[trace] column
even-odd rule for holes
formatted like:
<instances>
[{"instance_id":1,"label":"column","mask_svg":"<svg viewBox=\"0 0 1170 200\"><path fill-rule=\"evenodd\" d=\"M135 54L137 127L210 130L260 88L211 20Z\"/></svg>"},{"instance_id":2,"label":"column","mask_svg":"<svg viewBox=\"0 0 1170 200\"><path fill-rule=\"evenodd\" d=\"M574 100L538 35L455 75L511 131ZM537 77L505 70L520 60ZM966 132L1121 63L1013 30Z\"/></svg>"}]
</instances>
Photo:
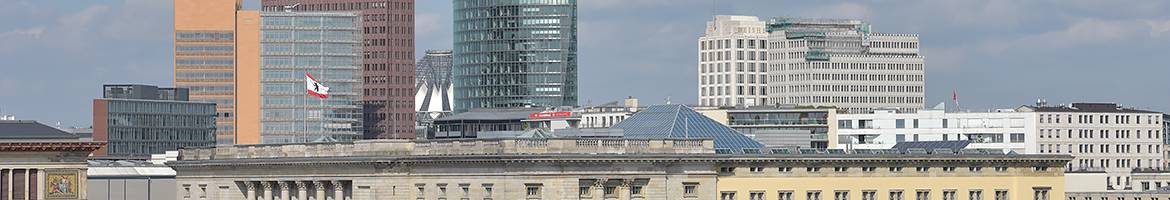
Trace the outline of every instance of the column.
<instances>
[{"instance_id":1,"label":"column","mask_svg":"<svg viewBox=\"0 0 1170 200\"><path fill-rule=\"evenodd\" d=\"M337 180L330 182L333 187L334 191L334 195L333 200L344 200L344 183L341 181L335 181Z\"/></svg>"},{"instance_id":2,"label":"column","mask_svg":"<svg viewBox=\"0 0 1170 200\"><path fill-rule=\"evenodd\" d=\"M249 200L255 200L257 199L256 192L256 184L250 181L245 181L244 183L246 187L246 199Z\"/></svg>"},{"instance_id":3,"label":"column","mask_svg":"<svg viewBox=\"0 0 1170 200\"><path fill-rule=\"evenodd\" d=\"M11 195L12 193L12 175L13 169L4 169L8 171L0 170L0 172L1 172L6 174L7 180L4 180L7 184L4 185L0 190L3 190L5 195L3 199L12 199Z\"/></svg>"},{"instance_id":4,"label":"column","mask_svg":"<svg viewBox=\"0 0 1170 200\"><path fill-rule=\"evenodd\" d=\"M326 181L314 181L315 196L315 200L325 200L325 190L327 189L325 186Z\"/></svg>"},{"instance_id":5,"label":"column","mask_svg":"<svg viewBox=\"0 0 1170 200\"><path fill-rule=\"evenodd\" d=\"M41 181L46 179L45 177L45 173L44 169L38 169L37 172L37 179L39 179L37 182L37 186L35 190L39 190L46 191L45 188L45 181ZM38 193L36 194L37 198L35 199L42 200L46 198L44 196L45 194L39 191L31 191ZM84 198L84 196L79 196L85 191L78 191L79 198ZM79 187L84 184L84 182L80 182L78 183L77 183Z\"/></svg>"},{"instance_id":6,"label":"column","mask_svg":"<svg viewBox=\"0 0 1170 200\"><path fill-rule=\"evenodd\" d=\"M24 183L23 185L25 190L23 199L29 199L31 195L32 190L29 188L33 188L30 185L30 176L29 178L30 173L30 169L24 169L24 174L23 179L24 177Z\"/></svg>"},{"instance_id":7,"label":"column","mask_svg":"<svg viewBox=\"0 0 1170 200\"><path fill-rule=\"evenodd\" d=\"M289 193L290 193L289 188L290 190L290 185L286 182L282 181L278 181L280 182L276 182L279 184L280 192L280 200L290 200Z\"/></svg>"},{"instance_id":8,"label":"column","mask_svg":"<svg viewBox=\"0 0 1170 200\"><path fill-rule=\"evenodd\" d=\"M273 200L273 185L271 182L267 181L262 181L261 183L263 187L264 191L264 194L263 199L266 200Z\"/></svg>"},{"instance_id":9,"label":"column","mask_svg":"<svg viewBox=\"0 0 1170 200\"><path fill-rule=\"evenodd\" d=\"M297 187L298 191L297 192L297 200L308 200L308 196L307 192L308 188L308 184L304 181L296 181L295 183Z\"/></svg>"}]
</instances>

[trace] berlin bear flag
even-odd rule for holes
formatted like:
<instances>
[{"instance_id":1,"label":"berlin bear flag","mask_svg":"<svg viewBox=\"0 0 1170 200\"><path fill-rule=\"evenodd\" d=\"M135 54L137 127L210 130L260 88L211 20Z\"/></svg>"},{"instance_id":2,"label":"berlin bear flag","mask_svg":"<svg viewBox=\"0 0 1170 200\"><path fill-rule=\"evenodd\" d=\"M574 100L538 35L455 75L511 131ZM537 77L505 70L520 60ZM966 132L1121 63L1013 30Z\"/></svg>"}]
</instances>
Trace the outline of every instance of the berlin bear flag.
<instances>
[{"instance_id":1,"label":"berlin bear flag","mask_svg":"<svg viewBox=\"0 0 1170 200\"><path fill-rule=\"evenodd\" d=\"M310 74L306 72L306 85L308 93L309 94L323 99L328 97L328 92L329 88L321 84L316 80Z\"/></svg>"}]
</instances>

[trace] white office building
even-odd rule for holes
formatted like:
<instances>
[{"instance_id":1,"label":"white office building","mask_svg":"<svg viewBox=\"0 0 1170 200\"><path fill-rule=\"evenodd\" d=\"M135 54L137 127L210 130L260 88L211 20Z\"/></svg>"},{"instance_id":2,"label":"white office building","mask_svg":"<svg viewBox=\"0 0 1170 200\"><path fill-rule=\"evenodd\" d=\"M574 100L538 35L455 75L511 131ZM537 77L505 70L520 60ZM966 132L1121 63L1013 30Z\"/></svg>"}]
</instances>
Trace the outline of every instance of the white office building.
<instances>
[{"instance_id":1,"label":"white office building","mask_svg":"<svg viewBox=\"0 0 1170 200\"><path fill-rule=\"evenodd\" d=\"M778 18L773 18L767 24L768 37L767 102L772 103L838 107L849 113L870 113L875 109L893 108L903 112L912 112L923 107L924 87L924 61L919 52L919 40L917 34L895 34L871 32L869 24L858 20Z\"/></svg>"},{"instance_id":2,"label":"white office building","mask_svg":"<svg viewBox=\"0 0 1170 200\"><path fill-rule=\"evenodd\" d=\"M877 110L868 114L838 114L838 138L836 147L842 149L890 149L898 142L909 141L954 141L965 140L971 142L966 148L983 149L993 149L1024 154L1042 153L1038 147L1036 115L1034 113L1018 112L1012 109L1004 109L987 112L948 113L941 109L925 109L910 113L901 113L894 110Z\"/></svg>"},{"instance_id":3,"label":"white office building","mask_svg":"<svg viewBox=\"0 0 1170 200\"><path fill-rule=\"evenodd\" d=\"M1134 187L1130 174L1136 171L1147 171L1164 170L1163 164L1162 113L1123 107L1113 103L1074 103L1069 105L1049 106L1042 101L1033 106L1021 106L1016 110L1036 114L1038 123L1038 141L1040 153L1063 154L1071 154L1076 158L1065 166L1071 171L1086 172L1105 172L1107 176L1106 180L1099 180L1105 183L1109 190L1128 190Z\"/></svg>"},{"instance_id":4,"label":"white office building","mask_svg":"<svg viewBox=\"0 0 1170 200\"><path fill-rule=\"evenodd\" d=\"M699 86L698 91L700 104L704 106L740 106L765 105L769 103L766 99L768 92L766 86L767 40L768 34L765 30L765 23L754 16L738 16L718 15L708 22L705 35L699 38L698 50Z\"/></svg>"}]
</instances>

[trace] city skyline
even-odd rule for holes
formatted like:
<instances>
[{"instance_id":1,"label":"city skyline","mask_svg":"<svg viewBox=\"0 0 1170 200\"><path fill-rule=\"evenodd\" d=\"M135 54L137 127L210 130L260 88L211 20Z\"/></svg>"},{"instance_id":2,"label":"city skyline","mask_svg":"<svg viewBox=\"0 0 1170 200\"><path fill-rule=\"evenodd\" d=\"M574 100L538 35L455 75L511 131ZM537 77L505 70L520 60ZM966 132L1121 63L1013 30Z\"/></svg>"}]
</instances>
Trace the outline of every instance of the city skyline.
<instances>
[{"instance_id":1,"label":"city skyline","mask_svg":"<svg viewBox=\"0 0 1170 200\"><path fill-rule=\"evenodd\" d=\"M704 23L715 14L751 15L766 18L781 16L824 18L856 18L869 21L882 32L911 32L919 34L923 42L922 51L931 67L927 69L926 106L950 101L952 91L957 90L963 109L1011 108L1043 98L1055 104L1078 102L1112 102L1157 111L1170 110L1170 81L1162 77L1170 72L1158 59L1170 54L1170 49L1159 45L1170 41L1170 14L1161 12L1170 2L1135 2L1124 4L1088 2L988 2L933 1L911 4L835 2L826 4L798 2L748 1L728 1L726 6L712 6L710 1L617 1L599 0L580 2L580 105L599 104L632 95L645 100L646 105L661 104L668 95L674 103L696 103L695 39L702 35ZM19 1L0 9L0 59L8 60L0 85L0 114L15 114L17 118L39 120L49 124L60 121L63 126L89 126L90 116L84 113L90 100L101 95L92 89L99 84L137 83L170 86L171 62L171 1L126 0L122 1L51 2ZM415 59L427 49L450 49L450 1L424 1L417 6ZM250 1L246 5L255 10L259 3Z\"/></svg>"}]
</instances>

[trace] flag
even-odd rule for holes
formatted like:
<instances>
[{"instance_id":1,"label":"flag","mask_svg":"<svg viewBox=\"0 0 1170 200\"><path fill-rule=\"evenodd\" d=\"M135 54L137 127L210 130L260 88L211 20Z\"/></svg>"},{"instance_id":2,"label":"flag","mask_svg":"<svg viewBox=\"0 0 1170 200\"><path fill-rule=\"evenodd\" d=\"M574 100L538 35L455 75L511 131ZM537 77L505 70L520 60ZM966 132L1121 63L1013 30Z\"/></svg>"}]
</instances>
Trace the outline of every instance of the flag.
<instances>
[{"instance_id":1,"label":"flag","mask_svg":"<svg viewBox=\"0 0 1170 200\"><path fill-rule=\"evenodd\" d=\"M306 71L306 84L307 90L309 95L312 95L323 99L328 97L328 92L329 88L320 83L308 73Z\"/></svg>"}]
</instances>

